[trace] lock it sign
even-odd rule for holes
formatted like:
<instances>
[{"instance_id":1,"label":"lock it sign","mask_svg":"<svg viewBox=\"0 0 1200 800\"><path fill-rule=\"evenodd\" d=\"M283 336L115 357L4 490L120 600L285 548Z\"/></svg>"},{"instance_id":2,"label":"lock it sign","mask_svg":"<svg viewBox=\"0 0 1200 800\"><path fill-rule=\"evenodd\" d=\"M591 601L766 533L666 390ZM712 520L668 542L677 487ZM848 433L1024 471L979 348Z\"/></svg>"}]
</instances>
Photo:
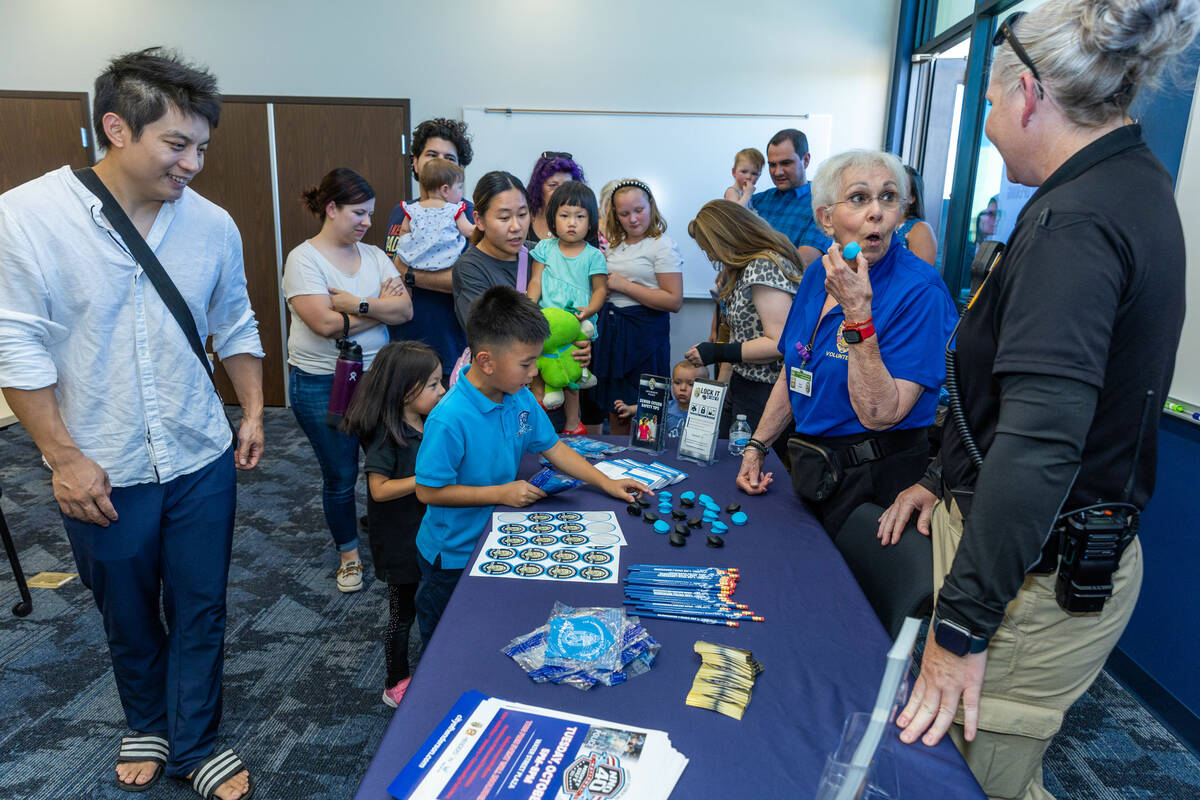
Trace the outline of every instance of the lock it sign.
<instances>
[{"instance_id":1,"label":"lock it sign","mask_svg":"<svg viewBox=\"0 0 1200 800\"><path fill-rule=\"evenodd\" d=\"M591 752L573 762L563 773L563 788L573 800L599 800L618 797L626 785L626 774L617 757L611 754Z\"/></svg>"}]
</instances>

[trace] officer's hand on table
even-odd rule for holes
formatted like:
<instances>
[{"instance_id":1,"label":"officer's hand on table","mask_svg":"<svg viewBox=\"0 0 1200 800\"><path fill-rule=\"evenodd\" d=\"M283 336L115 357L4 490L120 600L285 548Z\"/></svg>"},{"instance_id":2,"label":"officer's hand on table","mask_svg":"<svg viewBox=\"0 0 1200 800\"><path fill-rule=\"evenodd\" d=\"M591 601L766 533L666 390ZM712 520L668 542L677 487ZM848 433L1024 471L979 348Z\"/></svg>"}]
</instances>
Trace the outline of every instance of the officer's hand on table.
<instances>
[{"instance_id":1,"label":"officer's hand on table","mask_svg":"<svg viewBox=\"0 0 1200 800\"><path fill-rule=\"evenodd\" d=\"M736 479L736 485L747 494L754 495L765 493L769 485L773 480L773 472L762 473L761 469L764 458L763 454L756 449L747 447L743 453L743 460Z\"/></svg>"},{"instance_id":2,"label":"officer's hand on table","mask_svg":"<svg viewBox=\"0 0 1200 800\"><path fill-rule=\"evenodd\" d=\"M545 492L524 480L517 480L500 486L500 504L507 505L513 507L525 507L546 496Z\"/></svg>"},{"instance_id":3,"label":"officer's hand on table","mask_svg":"<svg viewBox=\"0 0 1200 800\"><path fill-rule=\"evenodd\" d=\"M632 479L606 479L605 483L600 485L610 496L628 503L636 502L637 496L642 493L649 497L653 494L648 486Z\"/></svg>"},{"instance_id":4,"label":"officer's hand on table","mask_svg":"<svg viewBox=\"0 0 1200 800\"><path fill-rule=\"evenodd\" d=\"M52 464L52 484L53 492L63 514L70 518L106 527L119 516L110 500L112 488L107 473L94 461L76 448L64 455L56 458Z\"/></svg>"},{"instance_id":5,"label":"officer's hand on table","mask_svg":"<svg viewBox=\"0 0 1200 800\"><path fill-rule=\"evenodd\" d=\"M899 494L894 501L879 518L879 525L877 536L883 546L897 543L914 511L919 512L916 525L919 532L928 537L931 533L930 524L932 510L937 500L936 496L920 484L915 484Z\"/></svg>"},{"instance_id":6,"label":"officer's hand on table","mask_svg":"<svg viewBox=\"0 0 1200 800\"><path fill-rule=\"evenodd\" d=\"M978 723L978 708L988 651L959 657L938 646L931 632L926 641L920 675L914 686L908 702L896 721L897 726L904 729L900 735L900 740L910 745L920 737L925 745L934 746L941 740L953 722L961 698L964 711L964 738L968 741L975 739Z\"/></svg>"}]
</instances>

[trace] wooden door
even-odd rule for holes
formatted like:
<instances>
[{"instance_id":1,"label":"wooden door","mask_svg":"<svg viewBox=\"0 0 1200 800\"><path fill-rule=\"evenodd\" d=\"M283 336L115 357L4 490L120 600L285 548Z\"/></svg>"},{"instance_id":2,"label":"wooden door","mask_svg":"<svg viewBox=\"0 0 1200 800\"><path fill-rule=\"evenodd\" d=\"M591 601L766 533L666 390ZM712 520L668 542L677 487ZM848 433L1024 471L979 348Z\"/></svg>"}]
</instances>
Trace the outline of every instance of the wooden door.
<instances>
[{"instance_id":1,"label":"wooden door","mask_svg":"<svg viewBox=\"0 0 1200 800\"><path fill-rule=\"evenodd\" d=\"M0 194L65 164L76 169L94 164L95 155L86 93L0 91Z\"/></svg>"},{"instance_id":2,"label":"wooden door","mask_svg":"<svg viewBox=\"0 0 1200 800\"><path fill-rule=\"evenodd\" d=\"M232 102L224 100L219 126L213 130L203 170L191 183L193 189L230 213L241 235L248 293L259 327L259 334L265 354L263 365L264 403L269 406L286 405L286 356L281 325L279 264L277 258L270 164L268 110L266 102ZM218 362L217 381L226 402L236 402L236 395L228 378Z\"/></svg>"},{"instance_id":3,"label":"wooden door","mask_svg":"<svg viewBox=\"0 0 1200 800\"><path fill-rule=\"evenodd\" d=\"M364 177L376 192L376 206L373 226L363 241L383 248L387 217L394 205L410 198L409 162L407 156L408 100L355 101L314 98L311 102L277 102L274 107L281 231L284 254L320 230L319 221L300 204L300 193L318 182L333 168L348 167Z\"/></svg>"}]
</instances>

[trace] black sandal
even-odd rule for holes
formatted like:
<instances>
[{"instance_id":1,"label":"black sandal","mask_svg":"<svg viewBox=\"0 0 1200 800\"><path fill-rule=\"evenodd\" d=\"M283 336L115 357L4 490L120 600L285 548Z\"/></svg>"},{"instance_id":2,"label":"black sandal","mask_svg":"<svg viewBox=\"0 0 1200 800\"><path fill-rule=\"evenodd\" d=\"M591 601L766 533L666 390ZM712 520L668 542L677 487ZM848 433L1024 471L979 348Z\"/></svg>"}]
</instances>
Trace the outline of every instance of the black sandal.
<instances>
[{"instance_id":1,"label":"black sandal","mask_svg":"<svg viewBox=\"0 0 1200 800\"><path fill-rule=\"evenodd\" d=\"M213 755L201 763L189 780L192 787L203 799L210 800L215 797L216 790L225 782L235 775L248 769L231 748ZM248 789L239 800L251 800L255 791L255 785L252 778L248 778Z\"/></svg>"},{"instance_id":2,"label":"black sandal","mask_svg":"<svg viewBox=\"0 0 1200 800\"><path fill-rule=\"evenodd\" d=\"M118 776L116 783L119 789L129 792L143 792L152 787L162 777L169 750L169 744L165 738L151 734L136 734L122 737L117 760L117 764L150 761L157 765L150 780L143 784L122 781Z\"/></svg>"}]
</instances>

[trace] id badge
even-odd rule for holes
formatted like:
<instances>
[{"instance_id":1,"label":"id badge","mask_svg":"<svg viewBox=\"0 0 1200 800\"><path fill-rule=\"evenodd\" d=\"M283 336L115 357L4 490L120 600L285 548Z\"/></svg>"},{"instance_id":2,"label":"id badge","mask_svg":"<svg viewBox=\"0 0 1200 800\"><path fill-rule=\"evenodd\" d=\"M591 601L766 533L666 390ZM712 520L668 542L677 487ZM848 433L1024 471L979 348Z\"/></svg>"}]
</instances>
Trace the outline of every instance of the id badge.
<instances>
[{"instance_id":1,"label":"id badge","mask_svg":"<svg viewBox=\"0 0 1200 800\"><path fill-rule=\"evenodd\" d=\"M790 368L789 386L790 390L803 395L807 397L811 397L813 372L797 367Z\"/></svg>"}]
</instances>

